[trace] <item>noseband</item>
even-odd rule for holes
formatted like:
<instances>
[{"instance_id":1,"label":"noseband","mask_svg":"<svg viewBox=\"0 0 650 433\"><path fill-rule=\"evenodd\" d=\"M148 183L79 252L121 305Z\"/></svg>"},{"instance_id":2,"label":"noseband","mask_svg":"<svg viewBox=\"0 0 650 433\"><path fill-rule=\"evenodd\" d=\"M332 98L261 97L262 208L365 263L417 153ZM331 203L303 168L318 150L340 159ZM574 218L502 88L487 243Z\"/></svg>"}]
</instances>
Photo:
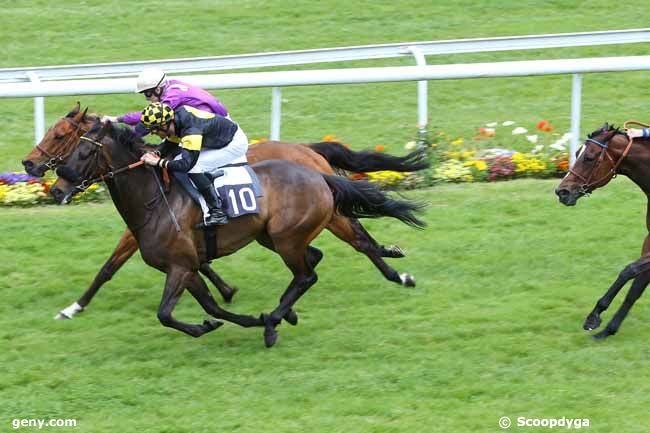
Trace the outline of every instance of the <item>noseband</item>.
<instances>
[{"instance_id":1,"label":"noseband","mask_svg":"<svg viewBox=\"0 0 650 433\"><path fill-rule=\"evenodd\" d=\"M67 154L61 153L57 155L52 155L42 147L40 143L35 146L40 152L49 158L49 161L43 164L48 170L52 170L56 168L59 164L63 163L70 155L74 149L73 147ZM82 129L82 125L67 117L62 118L76 128L73 134L70 135L69 139L64 142L62 148L66 149L78 135L81 130L83 134L88 131Z\"/></svg>"},{"instance_id":2,"label":"noseband","mask_svg":"<svg viewBox=\"0 0 650 433\"><path fill-rule=\"evenodd\" d=\"M589 137L586 139L586 143L592 143L600 147L601 149L596 165L592 170L588 178L586 178L570 168L568 171L582 181L583 183L579 188L579 192L582 194L587 194L596 187L600 186L609 180L616 177L618 168L627 155L633 142L633 138L629 138L628 143L622 154L618 160L616 160L611 156L607 142L613 138L613 135L606 140L602 142ZM604 160L607 160L611 165L611 169L603 176L596 180L592 180L593 176L597 169Z\"/></svg>"}]
</instances>

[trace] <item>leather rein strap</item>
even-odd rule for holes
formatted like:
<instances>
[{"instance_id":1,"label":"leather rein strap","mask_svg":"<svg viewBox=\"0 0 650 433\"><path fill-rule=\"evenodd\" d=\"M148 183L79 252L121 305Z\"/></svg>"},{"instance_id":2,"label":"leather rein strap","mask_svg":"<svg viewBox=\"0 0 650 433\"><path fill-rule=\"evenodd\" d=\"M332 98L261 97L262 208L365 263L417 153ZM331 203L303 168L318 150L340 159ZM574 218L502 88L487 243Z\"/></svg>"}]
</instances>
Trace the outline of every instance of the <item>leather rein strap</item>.
<instances>
[{"instance_id":1,"label":"leather rein strap","mask_svg":"<svg viewBox=\"0 0 650 433\"><path fill-rule=\"evenodd\" d=\"M76 188L82 191L84 191L93 184L98 182L102 182L108 179L112 179L116 175L126 171L131 170L144 164L144 161L140 160L125 166L111 171L98 177L88 180L83 180ZM97 140L94 140L84 136L79 139L95 144L98 148L102 148L103 146L101 142Z\"/></svg>"}]
</instances>

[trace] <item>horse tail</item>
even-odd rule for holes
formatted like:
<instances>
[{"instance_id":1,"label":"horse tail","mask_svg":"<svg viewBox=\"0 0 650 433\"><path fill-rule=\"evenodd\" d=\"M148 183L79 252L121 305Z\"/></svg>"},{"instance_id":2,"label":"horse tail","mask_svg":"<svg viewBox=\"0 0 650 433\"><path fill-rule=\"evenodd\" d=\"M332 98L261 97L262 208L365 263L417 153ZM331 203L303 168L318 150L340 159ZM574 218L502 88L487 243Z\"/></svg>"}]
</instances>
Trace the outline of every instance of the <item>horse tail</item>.
<instances>
[{"instance_id":1,"label":"horse tail","mask_svg":"<svg viewBox=\"0 0 650 433\"><path fill-rule=\"evenodd\" d=\"M431 165L427 160L426 149L419 149L414 151L403 157L398 157L374 151L362 151L356 152L349 149L343 145L337 142L320 142L307 145L313 150L325 158L332 166L353 172L368 172L384 170L388 170L402 172L410 172L422 170L427 168Z\"/></svg>"},{"instance_id":2,"label":"horse tail","mask_svg":"<svg viewBox=\"0 0 650 433\"><path fill-rule=\"evenodd\" d=\"M322 175L332 191L336 210L340 214L352 218L375 218L387 216L398 219L406 224L416 228L424 228L427 224L415 216L414 212L422 211L426 205L422 203L393 199L384 193L376 186L366 181L352 181L340 176L328 175Z\"/></svg>"}]
</instances>

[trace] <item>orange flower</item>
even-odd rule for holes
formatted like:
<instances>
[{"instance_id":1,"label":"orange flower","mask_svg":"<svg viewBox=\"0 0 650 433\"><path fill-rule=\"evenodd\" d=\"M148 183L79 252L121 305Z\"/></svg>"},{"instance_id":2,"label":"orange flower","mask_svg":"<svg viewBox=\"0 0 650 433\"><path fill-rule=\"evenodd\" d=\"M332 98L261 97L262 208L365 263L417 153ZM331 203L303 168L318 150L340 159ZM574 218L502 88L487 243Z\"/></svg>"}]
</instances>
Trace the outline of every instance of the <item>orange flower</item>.
<instances>
[{"instance_id":1,"label":"orange flower","mask_svg":"<svg viewBox=\"0 0 650 433\"><path fill-rule=\"evenodd\" d=\"M322 140L328 142L339 142L340 144L340 141L336 135L330 134L323 136Z\"/></svg>"},{"instance_id":2,"label":"orange flower","mask_svg":"<svg viewBox=\"0 0 650 433\"><path fill-rule=\"evenodd\" d=\"M373 148L378 152L384 152L385 150L385 146L382 144L378 144Z\"/></svg>"},{"instance_id":3,"label":"orange flower","mask_svg":"<svg viewBox=\"0 0 650 433\"><path fill-rule=\"evenodd\" d=\"M548 125L542 129L545 132L549 132L553 131L554 127L550 126L552 125Z\"/></svg>"}]
</instances>

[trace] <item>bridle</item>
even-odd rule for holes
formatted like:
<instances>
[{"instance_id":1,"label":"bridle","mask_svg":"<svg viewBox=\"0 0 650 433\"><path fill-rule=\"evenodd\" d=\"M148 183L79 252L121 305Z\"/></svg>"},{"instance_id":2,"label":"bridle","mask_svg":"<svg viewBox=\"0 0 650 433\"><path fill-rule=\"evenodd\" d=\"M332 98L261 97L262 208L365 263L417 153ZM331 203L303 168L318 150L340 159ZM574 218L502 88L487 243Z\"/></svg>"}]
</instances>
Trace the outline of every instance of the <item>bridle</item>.
<instances>
[{"instance_id":1,"label":"bridle","mask_svg":"<svg viewBox=\"0 0 650 433\"><path fill-rule=\"evenodd\" d=\"M117 169L113 169L108 163L109 170L107 173L91 179L84 179L75 189L82 192L89 188L93 184L114 178L118 174L132 169L144 164L144 161L139 160L133 163ZM96 146L95 161L93 172L98 171L100 164L99 158L103 144L101 141L105 136L105 132L100 132L100 134L94 139L81 135L80 140L86 141L95 145Z\"/></svg>"},{"instance_id":2,"label":"bridle","mask_svg":"<svg viewBox=\"0 0 650 433\"><path fill-rule=\"evenodd\" d=\"M573 168L569 168L569 173L573 175L583 182L578 189L579 193L583 194L587 194L595 188L604 184L608 181L616 177L618 173L618 168L628 154L633 142L633 138L628 138L628 143L621 156L616 161L609 152L609 146L607 142L613 138L614 134L602 142L590 137L586 138L585 146L589 143L593 143L601 148L596 164L587 178L577 173ZM604 175L597 180L593 180L594 173L596 172L601 163L606 160L609 162L611 166L610 170ZM635 122L625 122L628 123L637 123Z\"/></svg>"},{"instance_id":3,"label":"bridle","mask_svg":"<svg viewBox=\"0 0 650 433\"><path fill-rule=\"evenodd\" d=\"M76 128L73 134L70 134L69 138L63 143L62 148L65 149L70 145L72 149L66 154L61 153L56 155L52 155L41 146L40 143L35 146L41 153L49 158L49 161L43 164L48 170L52 170L56 168L59 164L63 163L71 154L74 149L71 145L75 139L79 136L79 132L82 131L82 134L88 132L82 128L82 124L79 123L67 117L62 118Z\"/></svg>"}]
</instances>

